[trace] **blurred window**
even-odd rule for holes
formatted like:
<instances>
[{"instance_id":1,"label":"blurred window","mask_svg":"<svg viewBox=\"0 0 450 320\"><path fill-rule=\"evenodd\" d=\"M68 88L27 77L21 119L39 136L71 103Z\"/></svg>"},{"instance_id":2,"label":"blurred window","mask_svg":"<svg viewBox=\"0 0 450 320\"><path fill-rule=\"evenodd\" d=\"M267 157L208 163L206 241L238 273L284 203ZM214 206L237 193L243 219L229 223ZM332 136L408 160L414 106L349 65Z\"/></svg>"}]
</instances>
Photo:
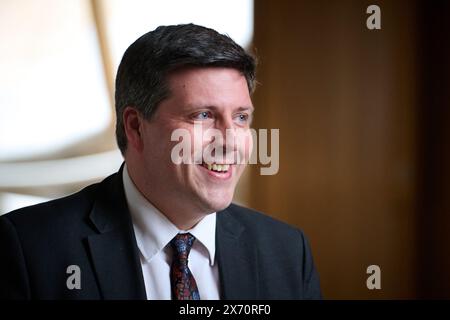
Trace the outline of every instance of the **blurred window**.
<instances>
[{"instance_id":1,"label":"blurred window","mask_svg":"<svg viewBox=\"0 0 450 320\"><path fill-rule=\"evenodd\" d=\"M249 47L253 33L253 0L208 1L204 0L187 1L177 0L159 1L137 0L41 0L37 1L17 0L1 0L0 6L0 214L20 207L74 192L84 185L99 180L118 169L123 159L114 144L114 128L113 83L117 67L126 48L141 35L161 25L188 23L194 23L210 27L227 34L244 47Z\"/></svg>"}]
</instances>

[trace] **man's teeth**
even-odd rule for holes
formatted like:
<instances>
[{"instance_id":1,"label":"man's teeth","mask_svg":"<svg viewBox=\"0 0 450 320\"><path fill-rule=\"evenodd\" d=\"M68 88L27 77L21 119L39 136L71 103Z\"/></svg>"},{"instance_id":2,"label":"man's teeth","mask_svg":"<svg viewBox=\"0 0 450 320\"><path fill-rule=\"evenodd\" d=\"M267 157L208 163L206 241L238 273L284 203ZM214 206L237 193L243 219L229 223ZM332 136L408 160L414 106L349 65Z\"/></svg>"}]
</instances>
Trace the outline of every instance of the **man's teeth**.
<instances>
[{"instance_id":1,"label":"man's teeth","mask_svg":"<svg viewBox=\"0 0 450 320\"><path fill-rule=\"evenodd\" d=\"M209 170L220 172L225 172L229 170L230 165L228 164L205 164L204 166Z\"/></svg>"}]
</instances>

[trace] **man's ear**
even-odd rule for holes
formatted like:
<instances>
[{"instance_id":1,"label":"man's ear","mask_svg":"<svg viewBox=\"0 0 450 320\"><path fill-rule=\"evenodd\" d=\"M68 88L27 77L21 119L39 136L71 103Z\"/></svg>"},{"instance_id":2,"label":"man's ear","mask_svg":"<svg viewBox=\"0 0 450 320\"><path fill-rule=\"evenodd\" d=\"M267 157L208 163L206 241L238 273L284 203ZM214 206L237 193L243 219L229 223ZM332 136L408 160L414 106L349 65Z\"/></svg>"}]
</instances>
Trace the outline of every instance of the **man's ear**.
<instances>
[{"instance_id":1,"label":"man's ear","mask_svg":"<svg viewBox=\"0 0 450 320\"><path fill-rule=\"evenodd\" d=\"M136 109L132 107L128 106L124 109L123 116L123 120L125 133L128 141L128 148L132 148L140 152L143 150L142 123L144 120L140 112Z\"/></svg>"}]
</instances>

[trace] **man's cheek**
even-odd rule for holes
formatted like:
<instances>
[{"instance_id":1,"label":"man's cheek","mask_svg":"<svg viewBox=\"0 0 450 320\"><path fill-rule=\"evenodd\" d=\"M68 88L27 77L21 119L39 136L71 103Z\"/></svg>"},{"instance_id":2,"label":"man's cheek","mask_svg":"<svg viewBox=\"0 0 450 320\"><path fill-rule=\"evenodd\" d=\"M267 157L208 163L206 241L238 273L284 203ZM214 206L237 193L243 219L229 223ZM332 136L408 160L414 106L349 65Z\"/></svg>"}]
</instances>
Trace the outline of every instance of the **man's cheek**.
<instances>
[{"instance_id":1,"label":"man's cheek","mask_svg":"<svg viewBox=\"0 0 450 320\"><path fill-rule=\"evenodd\" d=\"M250 133L247 137L247 144L248 146L246 150L246 163L248 162L250 158L253 151L253 147L254 143L253 141L253 137Z\"/></svg>"},{"instance_id":2,"label":"man's cheek","mask_svg":"<svg viewBox=\"0 0 450 320\"><path fill-rule=\"evenodd\" d=\"M239 152L239 158L237 162L239 164L246 164L248 163L253 150L253 138L249 131L247 131L237 136L236 142L237 146L236 150L240 151Z\"/></svg>"}]
</instances>

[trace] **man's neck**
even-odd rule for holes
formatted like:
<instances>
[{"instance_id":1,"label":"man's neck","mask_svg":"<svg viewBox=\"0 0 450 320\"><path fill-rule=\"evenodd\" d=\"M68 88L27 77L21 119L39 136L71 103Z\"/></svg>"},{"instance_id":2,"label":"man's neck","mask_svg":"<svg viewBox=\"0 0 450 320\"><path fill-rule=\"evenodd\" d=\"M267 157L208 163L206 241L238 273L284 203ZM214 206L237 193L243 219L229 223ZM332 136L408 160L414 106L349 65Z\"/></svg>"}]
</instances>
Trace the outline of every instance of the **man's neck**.
<instances>
[{"instance_id":1,"label":"man's neck","mask_svg":"<svg viewBox=\"0 0 450 320\"><path fill-rule=\"evenodd\" d=\"M140 176L134 171L132 166L125 165L124 170L126 170L132 182L136 188L147 201L148 201L156 208L172 223L180 230L188 231L197 225L209 212L201 210L197 208L190 208L186 203L186 201L179 201L182 199L177 199L177 201L171 201L169 202L161 200L162 198L158 196L156 190L153 193L150 187L146 187L145 181L141 181ZM183 206L179 207L182 202Z\"/></svg>"}]
</instances>

